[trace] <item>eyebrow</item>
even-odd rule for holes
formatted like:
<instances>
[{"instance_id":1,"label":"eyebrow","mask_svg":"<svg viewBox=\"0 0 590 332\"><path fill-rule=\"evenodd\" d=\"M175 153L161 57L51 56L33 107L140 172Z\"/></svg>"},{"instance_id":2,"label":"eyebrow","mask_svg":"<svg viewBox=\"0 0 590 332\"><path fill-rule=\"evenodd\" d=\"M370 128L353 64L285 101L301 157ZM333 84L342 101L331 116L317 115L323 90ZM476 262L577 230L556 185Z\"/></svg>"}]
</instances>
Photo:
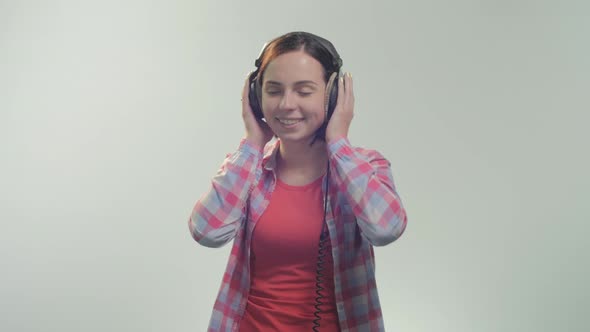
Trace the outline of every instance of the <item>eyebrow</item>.
<instances>
[{"instance_id":1,"label":"eyebrow","mask_svg":"<svg viewBox=\"0 0 590 332\"><path fill-rule=\"evenodd\" d=\"M315 82L310 80L304 80L302 81L298 81L293 85L300 85L311 84L316 86L319 85ZM284 85L280 82L268 80L270 81L266 81L266 84L280 86Z\"/></svg>"}]
</instances>

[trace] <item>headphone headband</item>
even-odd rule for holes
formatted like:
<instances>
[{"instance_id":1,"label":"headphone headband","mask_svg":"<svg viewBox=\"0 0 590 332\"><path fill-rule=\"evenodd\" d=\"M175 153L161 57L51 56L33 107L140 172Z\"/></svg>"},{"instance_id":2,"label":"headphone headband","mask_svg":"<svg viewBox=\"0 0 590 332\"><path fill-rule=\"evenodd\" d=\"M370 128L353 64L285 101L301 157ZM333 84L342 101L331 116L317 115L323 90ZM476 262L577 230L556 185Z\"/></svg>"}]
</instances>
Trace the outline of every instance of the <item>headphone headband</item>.
<instances>
[{"instance_id":1,"label":"headphone headband","mask_svg":"<svg viewBox=\"0 0 590 332\"><path fill-rule=\"evenodd\" d=\"M255 62L255 66L256 68L260 68L262 60L262 56L263 56L266 50L266 49L271 42L268 42L264 44L260 52L258 57L256 58Z\"/></svg>"},{"instance_id":2,"label":"headphone headband","mask_svg":"<svg viewBox=\"0 0 590 332\"><path fill-rule=\"evenodd\" d=\"M281 36L280 36L264 44L259 54L254 63L255 66L258 70L262 64L262 59L268 47L280 38L284 38L296 34L301 34L311 38L316 41L331 55L332 61L332 65L337 68L336 72L339 71L342 66L343 62L339 55L329 41L319 36L306 32L294 32Z\"/></svg>"}]
</instances>

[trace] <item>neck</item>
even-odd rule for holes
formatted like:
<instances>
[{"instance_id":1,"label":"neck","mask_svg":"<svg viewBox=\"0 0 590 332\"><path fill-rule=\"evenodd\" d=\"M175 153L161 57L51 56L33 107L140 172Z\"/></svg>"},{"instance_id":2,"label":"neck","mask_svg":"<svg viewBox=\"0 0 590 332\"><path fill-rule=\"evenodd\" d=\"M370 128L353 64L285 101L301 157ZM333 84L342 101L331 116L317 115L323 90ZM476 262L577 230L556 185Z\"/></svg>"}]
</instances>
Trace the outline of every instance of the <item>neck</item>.
<instances>
[{"instance_id":1,"label":"neck","mask_svg":"<svg viewBox=\"0 0 590 332\"><path fill-rule=\"evenodd\" d=\"M328 156L325 142L321 140L317 140L313 145L309 145L309 142L287 142L281 141L279 147L279 169L286 171L312 175L318 175L323 174L327 166Z\"/></svg>"}]
</instances>

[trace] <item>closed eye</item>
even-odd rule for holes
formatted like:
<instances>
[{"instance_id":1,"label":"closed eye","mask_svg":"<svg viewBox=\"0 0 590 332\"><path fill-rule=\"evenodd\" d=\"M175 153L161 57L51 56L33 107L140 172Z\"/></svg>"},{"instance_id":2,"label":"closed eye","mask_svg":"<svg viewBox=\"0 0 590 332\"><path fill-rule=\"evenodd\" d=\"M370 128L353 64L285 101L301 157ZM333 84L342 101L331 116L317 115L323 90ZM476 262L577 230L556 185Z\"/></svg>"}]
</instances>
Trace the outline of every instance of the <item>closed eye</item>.
<instances>
[{"instance_id":1,"label":"closed eye","mask_svg":"<svg viewBox=\"0 0 590 332\"><path fill-rule=\"evenodd\" d=\"M281 93L281 91L279 90L272 90L268 91L267 89L266 93L271 96L273 96L280 95Z\"/></svg>"}]
</instances>

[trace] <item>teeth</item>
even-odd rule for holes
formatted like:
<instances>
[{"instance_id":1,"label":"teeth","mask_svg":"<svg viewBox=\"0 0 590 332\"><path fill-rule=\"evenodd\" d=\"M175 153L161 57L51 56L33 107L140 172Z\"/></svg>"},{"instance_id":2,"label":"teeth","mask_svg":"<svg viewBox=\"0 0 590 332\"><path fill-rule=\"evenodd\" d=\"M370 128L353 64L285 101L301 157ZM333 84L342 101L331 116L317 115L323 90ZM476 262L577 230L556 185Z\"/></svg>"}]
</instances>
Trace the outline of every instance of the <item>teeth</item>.
<instances>
[{"instance_id":1,"label":"teeth","mask_svg":"<svg viewBox=\"0 0 590 332\"><path fill-rule=\"evenodd\" d=\"M289 125L297 123L301 121L301 119L294 120L288 119L278 119L280 123L281 122L283 124Z\"/></svg>"}]
</instances>

